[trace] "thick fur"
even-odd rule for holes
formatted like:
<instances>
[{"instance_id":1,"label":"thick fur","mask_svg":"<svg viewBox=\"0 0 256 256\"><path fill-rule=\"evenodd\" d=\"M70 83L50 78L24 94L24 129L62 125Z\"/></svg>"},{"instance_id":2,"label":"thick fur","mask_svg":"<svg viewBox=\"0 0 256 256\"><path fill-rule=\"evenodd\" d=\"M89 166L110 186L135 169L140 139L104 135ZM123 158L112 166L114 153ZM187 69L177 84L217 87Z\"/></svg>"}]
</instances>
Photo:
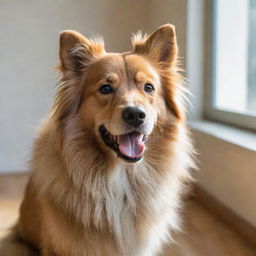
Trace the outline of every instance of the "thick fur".
<instances>
[{"instance_id":1,"label":"thick fur","mask_svg":"<svg viewBox=\"0 0 256 256\"><path fill-rule=\"evenodd\" d=\"M32 173L20 211L20 218L10 235L1 242L0 256L104 256L153 256L159 252L163 243L170 240L170 231L179 230L179 210L181 206L181 198L185 191L185 185L190 179L189 169L195 165L192 159L193 150L185 121L184 88L177 67L177 48L174 27L168 24L161 27L151 35L143 37L134 36L132 52L121 54L106 53L102 40L89 40L76 32L66 30L61 34L60 45L60 69L62 77L54 104L48 116L42 124L35 142L31 163ZM144 129L150 130L143 159L139 162L133 164L124 162L110 149L105 146L98 132L98 125L103 123L115 134L125 130L119 118L121 109L130 104L142 105L146 110L149 117L148 126ZM95 88L104 74L111 74L110 82L119 84L115 96L101 96ZM147 95L140 90L140 84L149 78L156 88L155 95Z\"/></svg>"}]
</instances>

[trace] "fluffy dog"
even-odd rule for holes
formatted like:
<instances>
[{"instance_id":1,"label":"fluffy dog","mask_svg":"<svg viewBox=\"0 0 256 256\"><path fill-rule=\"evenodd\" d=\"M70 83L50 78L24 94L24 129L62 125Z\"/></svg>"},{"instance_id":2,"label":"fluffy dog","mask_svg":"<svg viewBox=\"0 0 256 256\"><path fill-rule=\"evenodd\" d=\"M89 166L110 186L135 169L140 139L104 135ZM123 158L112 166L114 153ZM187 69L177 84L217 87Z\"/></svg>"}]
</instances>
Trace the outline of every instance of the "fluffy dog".
<instances>
[{"instance_id":1,"label":"fluffy dog","mask_svg":"<svg viewBox=\"0 0 256 256\"><path fill-rule=\"evenodd\" d=\"M90 40L75 31L62 31L60 38L60 71L62 76L53 106L40 128L38 136L35 142L30 166L32 174L26 189L24 200L21 206L19 219L9 236L2 241L0 256L152 256L159 252L163 243L168 241L170 231L179 229L178 211L181 204L181 196L184 191L184 185L190 178L189 169L194 166L192 155L193 150L185 121L184 85L177 66L178 51L174 26L168 24L162 26L148 36L137 35L133 37L133 51L124 53L106 53L103 40L95 39Z\"/></svg>"}]
</instances>

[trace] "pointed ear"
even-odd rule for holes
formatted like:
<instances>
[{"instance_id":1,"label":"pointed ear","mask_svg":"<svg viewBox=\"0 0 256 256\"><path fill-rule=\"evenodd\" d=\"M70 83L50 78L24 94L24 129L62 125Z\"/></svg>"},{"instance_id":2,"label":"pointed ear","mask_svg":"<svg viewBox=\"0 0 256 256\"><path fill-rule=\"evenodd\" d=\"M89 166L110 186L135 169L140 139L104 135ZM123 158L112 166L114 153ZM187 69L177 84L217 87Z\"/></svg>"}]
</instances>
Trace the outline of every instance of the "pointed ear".
<instances>
[{"instance_id":1,"label":"pointed ear","mask_svg":"<svg viewBox=\"0 0 256 256\"><path fill-rule=\"evenodd\" d=\"M144 39L136 39L136 35L133 42L134 52L140 54L145 55L149 58L158 63L160 63L165 67L169 67L176 64L178 54L178 50L176 38L175 27L170 24L165 24L157 29L157 30Z\"/></svg>"},{"instance_id":2,"label":"pointed ear","mask_svg":"<svg viewBox=\"0 0 256 256\"><path fill-rule=\"evenodd\" d=\"M60 66L61 71L70 70L79 73L86 67L93 58L96 58L104 54L104 42L101 40L90 40L85 37L81 34L75 31L70 30L66 30L61 33L60 38L60 48L59 53L61 65Z\"/></svg>"}]
</instances>

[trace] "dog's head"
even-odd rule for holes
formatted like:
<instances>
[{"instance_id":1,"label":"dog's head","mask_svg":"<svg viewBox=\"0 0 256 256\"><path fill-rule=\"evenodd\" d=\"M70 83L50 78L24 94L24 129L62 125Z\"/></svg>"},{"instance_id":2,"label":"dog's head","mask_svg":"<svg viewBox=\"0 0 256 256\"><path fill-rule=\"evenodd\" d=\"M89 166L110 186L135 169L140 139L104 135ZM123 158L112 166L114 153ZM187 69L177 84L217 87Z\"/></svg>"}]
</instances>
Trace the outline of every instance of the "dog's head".
<instances>
[{"instance_id":1,"label":"dog's head","mask_svg":"<svg viewBox=\"0 0 256 256\"><path fill-rule=\"evenodd\" d=\"M147 141L155 128L160 126L169 118L174 117L178 120L182 118L176 97L176 84L174 80L178 77L176 69L177 49L175 31L173 25L164 25L150 35L145 37L135 36L133 40L133 51L119 54L105 52L103 42L99 40L89 40L77 32L67 31L62 32L60 39L60 57L61 63L60 68L63 74L62 85L58 95L61 107L59 117L62 121L70 115L79 115L80 123L88 130L92 131L96 135L97 141L102 147L113 152L119 157L129 162L136 162L142 159Z\"/></svg>"}]
</instances>

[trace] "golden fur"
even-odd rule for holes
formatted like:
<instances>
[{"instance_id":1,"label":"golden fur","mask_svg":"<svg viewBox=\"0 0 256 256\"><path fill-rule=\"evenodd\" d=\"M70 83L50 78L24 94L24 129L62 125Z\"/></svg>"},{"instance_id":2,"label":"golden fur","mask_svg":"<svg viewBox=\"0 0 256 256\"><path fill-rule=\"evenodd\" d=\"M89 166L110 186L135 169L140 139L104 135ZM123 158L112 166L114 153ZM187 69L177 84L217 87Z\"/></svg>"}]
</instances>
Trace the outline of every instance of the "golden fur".
<instances>
[{"instance_id":1,"label":"golden fur","mask_svg":"<svg viewBox=\"0 0 256 256\"><path fill-rule=\"evenodd\" d=\"M71 31L63 31L60 38L60 69L62 77L52 109L41 126L34 145L32 159L30 164L32 173L20 211L20 218L10 235L2 241L0 252L1 256L150 256L156 255L160 251L162 244L170 239L169 232L179 228L178 210L181 204L181 196L184 191L184 183L190 179L189 169L194 166L192 155L193 150L185 121L184 88L177 67L178 52L174 27L166 24L147 37L133 36L133 51L121 54L106 53L102 40L89 40L77 32ZM143 106L147 115L147 124L145 131L149 133L143 159L135 163L127 163L121 159L103 143L98 130L99 125L104 124L112 134L120 134L125 132L125 127L120 118L121 112L125 107L130 105ZM99 86L107 82L116 90L113 95L102 95L98 93ZM145 83L150 83L156 88L154 94L146 94L142 89Z\"/></svg>"}]
</instances>

